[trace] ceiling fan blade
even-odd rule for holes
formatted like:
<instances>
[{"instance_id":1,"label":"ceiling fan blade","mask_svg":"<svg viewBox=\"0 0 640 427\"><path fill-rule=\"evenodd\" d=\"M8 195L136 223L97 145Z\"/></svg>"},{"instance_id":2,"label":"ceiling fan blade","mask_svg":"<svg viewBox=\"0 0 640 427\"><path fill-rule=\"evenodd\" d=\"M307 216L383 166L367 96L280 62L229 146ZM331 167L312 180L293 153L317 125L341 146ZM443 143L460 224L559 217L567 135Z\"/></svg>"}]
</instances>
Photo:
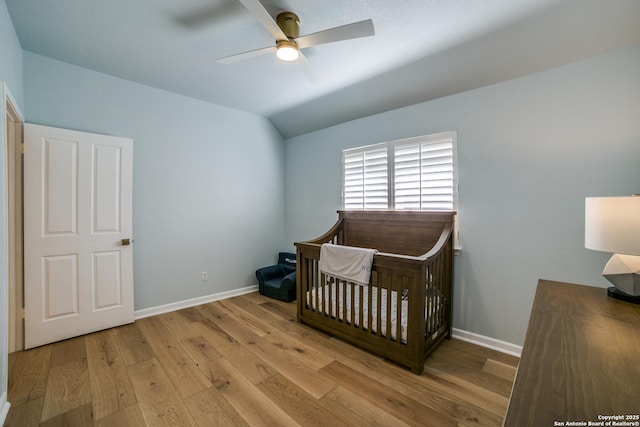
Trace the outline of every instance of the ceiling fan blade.
<instances>
[{"instance_id":1,"label":"ceiling fan blade","mask_svg":"<svg viewBox=\"0 0 640 427\"><path fill-rule=\"evenodd\" d=\"M322 44L357 38L366 37L375 35L375 31L373 23L371 19L353 23L352 23L303 36L295 39L295 41L300 49Z\"/></svg>"},{"instance_id":2,"label":"ceiling fan blade","mask_svg":"<svg viewBox=\"0 0 640 427\"><path fill-rule=\"evenodd\" d=\"M267 47L249 51L217 59L216 62L223 64L229 64L261 55L272 52L275 52L276 48L275 46Z\"/></svg>"},{"instance_id":3,"label":"ceiling fan blade","mask_svg":"<svg viewBox=\"0 0 640 427\"><path fill-rule=\"evenodd\" d=\"M304 73L307 77L312 83L316 83L320 80L319 76L314 68L310 62L302 52L299 52L299 57L296 61L301 68Z\"/></svg>"},{"instance_id":4,"label":"ceiling fan blade","mask_svg":"<svg viewBox=\"0 0 640 427\"><path fill-rule=\"evenodd\" d=\"M254 16L263 26L275 40L287 40L288 38L280 28L270 14L258 0L238 0L245 8L251 12Z\"/></svg>"}]
</instances>

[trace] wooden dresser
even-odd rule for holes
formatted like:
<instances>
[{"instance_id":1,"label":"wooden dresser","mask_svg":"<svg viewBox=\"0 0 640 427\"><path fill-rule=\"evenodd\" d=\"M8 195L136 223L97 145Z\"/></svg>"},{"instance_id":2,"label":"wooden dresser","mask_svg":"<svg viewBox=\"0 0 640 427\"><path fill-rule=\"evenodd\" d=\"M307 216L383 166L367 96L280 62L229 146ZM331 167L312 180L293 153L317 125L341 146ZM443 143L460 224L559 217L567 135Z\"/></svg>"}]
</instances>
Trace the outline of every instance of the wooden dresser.
<instances>
[{"instance_id":1,"label":"wooden dresser","mask_svg":"<svg viewBox=\"0 0 640 427\"><path fill-rule=\"evenodd\" d=\"M606 289L544 280L539 280L520 362L504 424L510 427L535 426L606 425L640 425L640 306L608 298ZM630 424L614 424L622 421ZM623 418L605 418L616 416Z\"/></svg>"}]
</instances>

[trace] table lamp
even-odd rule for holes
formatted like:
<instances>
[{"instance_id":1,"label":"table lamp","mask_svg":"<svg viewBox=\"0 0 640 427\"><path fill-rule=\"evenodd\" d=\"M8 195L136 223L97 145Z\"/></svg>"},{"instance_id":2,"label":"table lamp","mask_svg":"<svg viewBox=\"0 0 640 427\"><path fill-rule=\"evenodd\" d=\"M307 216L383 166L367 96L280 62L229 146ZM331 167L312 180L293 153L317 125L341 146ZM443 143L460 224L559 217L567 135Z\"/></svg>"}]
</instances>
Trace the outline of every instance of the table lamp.
<instances>
[{"instance_id":1,"label":"table lamp","mask_svg":"<svg viewBox=\"0 0 640 427\"><path fill-rule=\"evenodd\" d=\"M586 197L585 202L585 248L594 250L615 253L604 267L603 276L615 286L608 288L608 296L640 305L640 194L629 197Z\"/></svg>"}]
</instances>

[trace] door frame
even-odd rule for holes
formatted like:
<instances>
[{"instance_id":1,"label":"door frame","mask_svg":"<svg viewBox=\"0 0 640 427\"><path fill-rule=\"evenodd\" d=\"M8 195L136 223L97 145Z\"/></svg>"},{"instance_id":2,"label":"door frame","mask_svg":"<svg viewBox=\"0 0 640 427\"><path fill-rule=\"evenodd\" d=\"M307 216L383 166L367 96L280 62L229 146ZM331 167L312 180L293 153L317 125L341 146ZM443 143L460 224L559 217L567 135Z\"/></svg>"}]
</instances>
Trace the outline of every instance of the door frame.
<instances>
[{"instance_id":1,"label":"door frame","mask_svg":"<svg viewBox=\"0 0 640 427\"><path fill-rule=\"evenodd\" d=\"M22 126L24 122L24 117L10 91L7 85L3 83L5 120L5 138L6 168L6 197L5 201L7 208L7 254L8 318L8 353L24 349L24 334L23 320L24 316L23 273L23 236L22 195Z\"/></svg>"}]
</instances>

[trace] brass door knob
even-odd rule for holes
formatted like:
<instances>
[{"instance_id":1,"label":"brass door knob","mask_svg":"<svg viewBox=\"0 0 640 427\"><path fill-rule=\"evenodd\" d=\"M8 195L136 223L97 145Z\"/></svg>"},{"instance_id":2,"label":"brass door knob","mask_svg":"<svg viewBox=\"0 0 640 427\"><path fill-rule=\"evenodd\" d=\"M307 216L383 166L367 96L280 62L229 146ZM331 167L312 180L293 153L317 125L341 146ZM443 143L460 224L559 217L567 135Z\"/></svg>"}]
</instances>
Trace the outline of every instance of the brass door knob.
<instances>
[{"instance_id":1,"label":"brass door knob","mask_svg":"<svg viewBox=\"0 0 640 427\"><path fill-rule=\"evenodd\" d=\"M126 246L130 245L131 241L129 238L124 238L126 239L122 239L121 242L122 246Z\"/></svg>"}]
</instances>

